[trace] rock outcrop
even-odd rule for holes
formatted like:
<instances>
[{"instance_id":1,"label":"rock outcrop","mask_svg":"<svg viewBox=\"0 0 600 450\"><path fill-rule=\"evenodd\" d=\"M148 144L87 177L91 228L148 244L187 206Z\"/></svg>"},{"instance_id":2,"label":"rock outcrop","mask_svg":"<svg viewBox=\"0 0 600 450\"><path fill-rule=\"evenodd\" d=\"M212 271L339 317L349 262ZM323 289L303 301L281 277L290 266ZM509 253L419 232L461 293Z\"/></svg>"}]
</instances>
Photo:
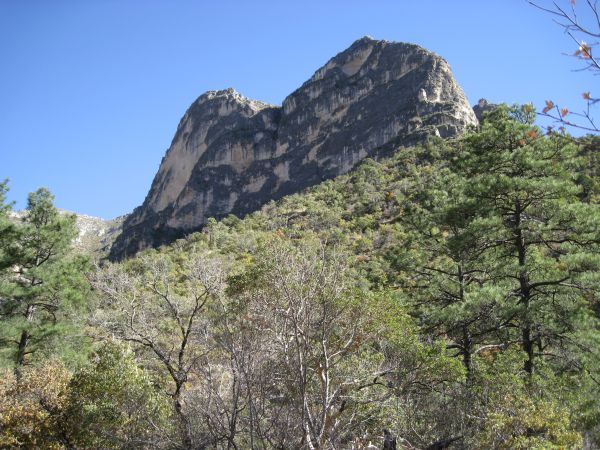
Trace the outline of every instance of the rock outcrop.
<instances>
[{"instance_id":1,"label":"rock outcrop","mask_svg":"<svg viewBox=\"0 0 600 450\"><path fill-rule=\"evenodd\" d=\"M476 117L480 123L483 118L483 116L487 113L492 111L497 108L498 104L489 103L487 99L481 98L477 104L473 106L473 110Z\"/></svg>"},{"instance_id":2,"label":"rock outcrop","mask_svg":"<svg viewBox=\"0 0 600 450\"><path fill-rule=\"evenodd\" d=\"M209 217L220 218L228 214L243 215L257 209L265 203L344 173L386 144L397 146L415 144L429 135L448 137L461 133L468 125L478 122L461 88L455 81L448 63L442 58L416 45L376 40L365 36L331 59L298 89L285 99L281 107L246 98L232 89L208 92L200 96L184 115L145 200L124 222L123 231L112 247L110 257L116 259L131 255L144 248L161 245L185 234L200 229Z\"/></svg>"},{"instance_id":3,"label":"rock outcrop","mask_svg":"<svg viewBox=\"0 0 600 450\"><path fill-rule=\"evenodd\" d=\"M73 243L74 248L80 252L89 255L102 258L107 256L117 236L119 236L122 230L122 226L128 216L124 215L108 220L92 216L62 211L66 214L75 214L76 218L76 225L79 232Z\"/></svg>"},{"instance_id":4,"label":"rock outcrop","mask_svg":"<svg viewBox=\"0 0 600 450\"><path fill-rule=\"evenodd\" d=\"M73 247L77 252L96 257L102 258L107 256L117 236L121 235L122 226L128 215L121 216L108 220L97 217L76 213L61 209L57 209L60 214L69 215L74 215L76 219L75 224L77 228L78 232L72 243ZM18 210L9 212L9 217L15 221L21 221L27 214L27 210Z\"/></svg>"}]
</instances>

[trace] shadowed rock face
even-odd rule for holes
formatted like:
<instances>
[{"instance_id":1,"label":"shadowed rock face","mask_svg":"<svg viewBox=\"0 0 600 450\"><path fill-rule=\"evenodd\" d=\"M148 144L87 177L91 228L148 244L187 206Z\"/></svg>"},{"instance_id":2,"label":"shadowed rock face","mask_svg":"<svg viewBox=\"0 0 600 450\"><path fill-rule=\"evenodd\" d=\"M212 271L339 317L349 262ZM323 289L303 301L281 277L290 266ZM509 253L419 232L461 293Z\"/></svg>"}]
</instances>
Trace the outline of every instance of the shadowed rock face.
<instances>
[{"instance_id":1,"label":"shadowed rock face","mask_svg":"<svg viewBox=\"0 0 600 450\"><path fill-rule=\"evenodd\" d=\"M498 106L497 104L489 103L488 100L481 98L477 104L473 106L473 110L476 117L479 122L481 122L485 114L495 110Z\"/></svg>"},{"instance_id":2,"label":"shadowed rock face","mask_svg":"<svg viewBox=\"0 0 600 450\"><path fill-rule=\"evenodd\" d=\"M449 66L444 59L416 45L375 40L365 37L353 43L351 47L331 59L297 90L287 97L279 107L248 99L232 89L206 92L194 102L181 120L172 143L163 160L143 205L135 209L123 225L123 231L111 249L111 260L131 255L142 249L167 243L187 233L200 229L209 217L221 218L229 214L243 215L257 209L265 203L349 171L366 157L385 144L412 145L423 140L429 135L448 137L461 133L467 125L476 124L477 120L463 92L454 79Z\"/></svg>"}]
</instances>

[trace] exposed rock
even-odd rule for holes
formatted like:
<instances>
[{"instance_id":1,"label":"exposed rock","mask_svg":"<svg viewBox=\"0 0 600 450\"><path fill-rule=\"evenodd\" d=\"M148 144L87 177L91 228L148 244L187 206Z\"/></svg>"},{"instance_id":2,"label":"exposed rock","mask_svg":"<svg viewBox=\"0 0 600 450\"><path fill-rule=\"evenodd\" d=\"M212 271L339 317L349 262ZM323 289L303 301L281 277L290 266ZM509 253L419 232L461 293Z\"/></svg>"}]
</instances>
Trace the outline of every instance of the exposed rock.
<instances>
[{"instance_id":1,"label":"exposed rock","mask_svg":"<svg viewBox=\"0 0 600 450\"><path fill-rule=\"evenodd\" d=\"M78 234L73 241L73 247L79 252L100 257L107 256L116 237L120 234L127 215L120 216L116 218L108 220L83 214L74 213L66 210L58 209L60 214L68 214L76 216L76 226L78 230ZM10 211L9 216L16 221L24 218L27 214L27 210Z\"/></svg>"},{"instance_id":2,"label":"exposed rock","mask_svg":"<svg viewBox=\"0 0 600 450\"><path fill-rule=\"evenodd\" d=\"M330 60L297 90L287 97L279 107L248 99L232 89L208 92L199 97L184 115L145 200L125 221L123 231L111 249L111 259L118 259L148 247L161 245L187 233L197 230L211 217L220 218L230 213L242 215L255 210L265 203L346 172L385 144L412 145L431 135L450 137L462 132L468 124L476 124L477 120L462 90L454 80L450 67L444 59L416 45L375 40L366 36Z\"/></svg>"},{"instance_id":3,"label":"exposed rock","mask_svg":"<svg viewBox=\"0 0 600 450\"><path fill-rule=\"evenodd\" d=\"M480 122L485 114L494 110L498 106L497 104L489 103L487 99L481 98L477 104L473 106L473 110L476 117L479 122Z\"/></svg>"},{"instance_id":4,"label":"exposed rock","mask_svg":"<svg viewBox=\"0 0 600 450\"><path fill-rule=\"evenodd\" d=\"M124 215L108 220L88 215L73 213L66 211L61 211L62 213L75 214L76 218L76 225L79 231L78 235L73 242L73 246L82 253L91 254L101 257L107 256L116 238L122 232L122 226L128 215Z\"/></svg>"}]
</instances>

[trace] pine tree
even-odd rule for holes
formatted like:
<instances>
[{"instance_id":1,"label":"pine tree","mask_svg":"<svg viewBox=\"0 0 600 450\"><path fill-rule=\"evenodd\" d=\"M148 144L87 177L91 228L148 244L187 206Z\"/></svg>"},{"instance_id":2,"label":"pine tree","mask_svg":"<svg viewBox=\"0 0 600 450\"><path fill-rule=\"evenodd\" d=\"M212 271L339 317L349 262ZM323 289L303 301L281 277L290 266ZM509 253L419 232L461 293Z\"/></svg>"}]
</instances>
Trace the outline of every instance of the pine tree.
<instances>
[{"instance_id":1,"label":"pine tree","mask_svg":"<svg viewBox=\"0 0 600 450\"><path fill-rule=\"evenodd\" d=\"M495 264L485 256L484 240L480 238L488 232L478 221L477 204L463 195L465 181L443 168L438 179L430 185L423 187L422 204L406 212L406 216L410 217L410 228L415 240L417 258L412 260L413 284L410 293L425 330L447 340L447 348L461 358L467 374L467 380L471 381L475 356L482 351L503 346L504 326L502 319L502 292L493 277Z\"/></svg>"},{"instance_id":2,"label":"pine tree","mask_svg":"<svg viewBox=\"0 0 600 450\"><path fill-rule=\"evenodd\" d=\"M534 118L530 108L512 109L501 107L488 115L480 130L462 141L461 155L456 162L455 169L464 180L464 196L469 199L468 206L477 205L478 226L487 232L479 238L486 258L497 262L494 278L497 284L504 283L505 313L503 320L508 326L519 330L518 340L526 356L524 368L527 373L533 374L538 356L559 360L578 358L571 352L578 350L577 337L584 327L591 327L585 333L594 331L589 297L598 289L597 271L599 267L600 206L581 201L581 187L576 182L579 169L576 145L559 135L544 137L532 123Z\"/></svg>"},{"instance_id":3,"label":"pine tree","mask_svg":"<svg viewBox=\"0 0 600 450\"><path fill-rule=\"evenodd\" d=\"M28 356L42 348L47 341L61 331L65 324L65 314L74 306L82 302L86 286L85 273L86 259L71 255L71 243L77 232L74 216L61 214L53 205L53 196L47 189L41 188L29 195L27 208L22 219L6 226L7 230L3 234L0 273L0 319L2 323L0 334L0 341L3 353L9 355L17 371L27 362Z\"/></svg>"},{"instance_id":4,"label":"pine tree","mask_svg":"<svg viewBox=\"0 0 600 450\"><path fill-rule=\"evenodd\" d=\"M11 265L7 253L7 249L13 235L14 225L9 216L11 209L11 204L6 204L6 194L8 190L8 181L6 180L0 183L0 270L3 270Z\"/></svg>"}]
</instances>

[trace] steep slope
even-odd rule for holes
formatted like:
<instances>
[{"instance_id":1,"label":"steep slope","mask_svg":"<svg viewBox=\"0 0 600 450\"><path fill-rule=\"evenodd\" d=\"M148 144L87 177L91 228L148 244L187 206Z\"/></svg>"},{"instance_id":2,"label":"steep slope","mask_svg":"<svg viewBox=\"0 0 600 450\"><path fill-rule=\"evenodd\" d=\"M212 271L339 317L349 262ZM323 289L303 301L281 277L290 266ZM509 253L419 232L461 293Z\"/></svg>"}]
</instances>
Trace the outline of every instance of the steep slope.
<instances>
[{"instance_id":1,"label":"steep slope","mask_svg":"<svg viewBox=\"0 0 600 450\"><path fill-rule=\"evenodd\" d=\"M432 134L444 137L455 136L477 120L462 90L454 79L449 66L444 59L416 45L375 40L365 36L329 61L278 107L246 98L232 89L208 92L199 97L184 115L145 200L124 222L123 231L112 246L110 258L118 259L148 247L161 245L201 227L209 217L222 217L230 213L242 215L255 210L265 203L348 171L379 147L392 142L396 145L412 145Z\"/></svg>"},{"instance_id":2,"label":"steep slope","mask_svg":"<svg viewBox=\"0 0 600 450\"><path fill-rule=\"evenodd\" d=\"M76 218L76 225L79 231L78 235L73 243L74 248L85 254L92 255L99 257L105 257L108 253L115 239L120 233L124 222L127 216L121 216L108 220L92 216L64 211L67 214L75 214Z\"/></svg>"},{"instance_id":3,"label":"steep slope","mask_svg":"<svg viewBox=\"0 0 600 450\"><path fill-rule=\"evenodd\" d=\"M58 208L59 214L73 215L77 218L75 223L78 233L73 242L73 246L76 251L95 257L104 257L108 254L115 239L121 232L123 224L127 217L126 215L117 217L113 219L108 220L97 217L76 213ZM22 220L27 214L27 210L18 210L9 212L9 217L16 221Z\"/></svg>"}]
</instances>

